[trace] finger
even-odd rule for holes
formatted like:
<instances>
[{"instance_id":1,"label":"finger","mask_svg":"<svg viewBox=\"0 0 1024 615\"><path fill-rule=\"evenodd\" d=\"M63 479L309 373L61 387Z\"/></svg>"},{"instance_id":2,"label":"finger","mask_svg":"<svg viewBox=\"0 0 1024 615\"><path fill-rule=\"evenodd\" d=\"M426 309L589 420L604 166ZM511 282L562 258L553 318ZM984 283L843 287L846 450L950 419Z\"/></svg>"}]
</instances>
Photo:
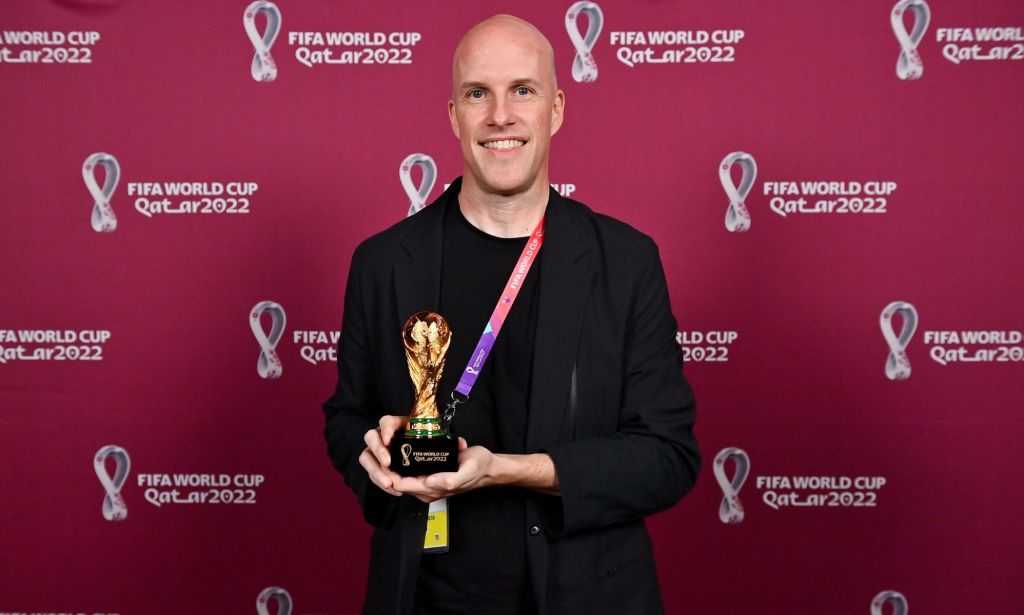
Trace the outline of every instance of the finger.
<instances>
[{"instance_id":1,"label":"finger","mask_svg":"<svg viewBox=\"0 0 1024 615\"><path fill-rule=\"evenodd\" d=\"M467 449L468 445L464 437L459 437L458 440L458 451L461 452Z\"/></svg>"},{"instance_id":2,"label":"finger","mask_svg":"<svg viewBox=\"0 0 1024 615\"><path fill-rule=\"evenodd\" d=\"M381 436L379 428L375 428L367 431L364 435L364 442L368 447L372 447L379 444L381 440Z\"/></svg>"},{"instance_id":3,"label":"finger","mask_svg":"<svg viewBox=\"0 0 1024 615\"><path fill-rule=\"evenodd\" d=\"M379 464L383 467L390 467L390 453L382 439L379 428L368 430L364 436L364 440L370 452L376 457Z\"/></svg>"},{"instance_id":4,"label":"finger","mask_svg":"<svg viewBox=\"0 0 1024 615\"><path fill-rule=\"evenodd\" d=\"M359 457L359 464L366 470L369 477L375 484L383 489L392 489L393 483L389 477L385 475L375 456L367 449L364 450Z\"/></svg>"},{"instance_id":5,"label":"finger","mask_svg":"<svg viewBox=\"0 0 1024 615\"><path fill-rule=\"evenodd\" d=\"M428 477L406 477L396 476L394 483L394 489L404 494L412 495L417 497L422 496L437 499L445 495L434 488L428 487L426 481Z\"/></svg>"},{"instance_id":6,"label":"finger","mask_svg":"<svg viewBox=\"0 0 1024 615\"><path fill-rule=\"evenodd\" d=\"M424 482L426 487L443 492L454 492L461 484L458 473L448 472L442 472L433 474L427 477Z\"/></svg>"},{"instance_id":7,"label":"finger","mask_svg":"<svg viewBox=\"0 0 1024 615\"><path fill-rule=\"evenodd\" d=\"M382 445L374 451L374 452L382 468L389 468L390 466L391 458L389 449L386 446Z\"/></svg>"},{"instance_id":8,"label":"finger","mask_svg":"<svg viewBox=\"0 0 1024 615\"><path fill-rule=\"evenodd\" d=\"M400 477L400 476L394 473L387 469L382 469L381 475L386 478L391 483L391 488L385 490L393 495L400 496L404 494L396 488L396 484Z\"/></svg>"},{"instance_id":9,"label":"finger","mask_svg":"<svg viewBox=\"0 0 1024 615\"><path fill-rule=\"evenodd\" d=\"M393 488L394 484L394 479L390 472L384 471L377 462L376 457L371 454L368 449L365 449L359 458L360 465L366 470L369 477L373 483L384 491L395 496L399 496L402 494Z\"/></svg>"}]
</instances>

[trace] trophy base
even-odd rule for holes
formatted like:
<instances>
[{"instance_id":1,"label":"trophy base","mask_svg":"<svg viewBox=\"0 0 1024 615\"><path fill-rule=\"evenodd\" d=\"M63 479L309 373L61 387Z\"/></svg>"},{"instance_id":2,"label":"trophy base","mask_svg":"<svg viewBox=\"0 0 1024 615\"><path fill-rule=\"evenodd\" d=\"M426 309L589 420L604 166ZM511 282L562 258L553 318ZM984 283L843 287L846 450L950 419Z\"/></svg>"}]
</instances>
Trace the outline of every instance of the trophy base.
<instances>
[{"instance_id":1,"label":"trophy base","mask_svg":"<svg viewBox=\"0 0 1024 615\"><path fill-rule=\"evenodd\" d=\"M390 469L401 476L418 476L431 474L439 472L458 472L458 440L446 436L426 438L406 437L406 431L395 432L390 445L391 461Z\"/></svg>"}]
</instances>

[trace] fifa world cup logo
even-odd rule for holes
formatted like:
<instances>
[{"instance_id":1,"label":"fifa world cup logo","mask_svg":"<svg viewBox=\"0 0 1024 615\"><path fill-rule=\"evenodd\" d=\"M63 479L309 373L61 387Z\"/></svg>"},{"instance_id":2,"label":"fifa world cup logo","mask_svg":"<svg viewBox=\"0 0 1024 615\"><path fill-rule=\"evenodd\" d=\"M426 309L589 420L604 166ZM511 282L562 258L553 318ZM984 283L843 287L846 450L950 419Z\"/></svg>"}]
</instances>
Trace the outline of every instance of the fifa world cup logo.
<instances>
[{"instance_id":1,"label":"fifa world cup logo","mask_svg":"<svg viewBox=\"0 0 1024 615\"><path fill-rule=\"evenodd\" d=\"M746 196L750 193L757 175L757 165L753 156L745 152L737 151L729 154L721 161L719 168L719 178L725 192L729 199L729 205L726 213L725 225L729 232L744 232L750 229L751 223L751 218L745 203ZM733 183L731 172L733 165L738 165L743 172L738 186Z\"/></svg>"},{"instance_id":2,"label":"fifa world cup logo","mask_svg":"<svg viewBox=\"0 0 1024 615\"><path fill-rule=\"evenodd\" d=\"M121 172L119 164L115 157L106 153L98 152L91 155L84 161L82 172L84 181L88 190L94 201L94 205L91 216L91 224L94 231L103 233L112 232L117 229L117 219L111 206L110 201L119 181ZM103 168L105 174L102 187L96 179L96 168Z\"/></svg>"},{"instance_id":3,"label":"fifa world cup logo","mask_svg":"<svg viewBox=\"0 0 1024 615\"><path fill-rule=\"evenodd\" d=\"M582 0L573 4L567 11L565 22L568 34L576 52L573 60L571 72L573 80L578 83L589 83L595 81L598 75L598 68L592 52L602 29L604 19L600 6L594 2ZM584 15L589 19L585 34L580 31L579 17Z\"/></svg>"},{"instance_id":4,"label":"fifa world cup logo","mask_svg":"<svg viewBox=\"0 0 1024 615\"><path fill-rule=\"evenodd\" d=\"M894 591L882 591L872 600L871 611L871 615L884 615L884 608L887 604L892 606L891 615L907 615L908 611L908 604L906 599L901 593Z\"/></svg>"},{"instance_id":5,"label":"fifa world cup logo","mask_svg":"<svg viewBox=\"0 0 1024 615\"><path fill-rule=\"evenodd\" d=\"M257 611L258 615L270 615L269 604L272 601L276 603L276 615L291 615L293 607L292 599L289 593L285 589L278 587L267 587L259 595L257 599Z\"/></svg>"},{"instance_id":6,"label":"fifa world cup logo","mask_svg":"<svg viewBox=\"0 0 1024 615\"><path fill-rule=\"evenodd\" d=\"M94 458L94 469L105 492L102 504L102 516L108 521L123 521L127 515L127 507L120 492L127 479L130 468L130 458L124 449L115 445L107 445L98 450ZM115 467L113 475L108 474L106 468L106 461L109 457L115 461Z\"/></svg>"},{"instance_id":7,"label":"fifa world cup logo","mask_svg":"<svg viewBox=\"0 0 1024 615\"><path fill-rule=\"evenodd\" d=\"M243 22L247 35L255 50L251 65L251 77L258 82L270 82L275 80L277 76L277 68L270 51L281 29L281 13L278 7L272 2L264 0L257 0L247 7L243 15ZM266 18L267 28L261 36L256 25L256 16L262 13Z\"/></svg>"},{"instance_id":8,"label":"fifa world cup logo","mask_svg":"<svg viewBox=\"0 0 1024 615\"><path fill-rule=\"evenodd\" d=\"M750 467L749 456L741 449L733 447L723 449L717 454L714 460L713 467L714 474L723 494L719 509L719 519L726 524L740 524L744 518L744 510L738 496L741 489L749 473ZM731 480L726 476L725 462L731 459L735 464L735 473Z\"/></svg>"},{"instance_id":9,"label":"fifa world cup logo","mask_svg":"<svg viewBox=\"0 0 1024 615\"><path fill-rule=\"evenodd\" d=\"M923 74L923 63L917 49L920 42L923 38L930 21L930 8L925 0L899 0L893 7L891 15L891 25L901 49L896 66L896 75L903 80L912 80L919 79ZM914 22L909 33L905 28L904 17L905 12L910 12L914 18Z\"/></svg>"},{"instance_id":10,"label":"fifa world cup logo","mask_svg":"<svg viewBox=\"0 0 1024 615\"><path fill-rule=\"evenodd\" d=\"M890 380L905 380L911 376L911 365L906 350L916 330L918 322L918 312L912 304L902 301L894 301L886 306L880 314L880 325L883 336L889 348L889 352L885 365L885 375ZM903 319L899 334L896 333L893 319L898 313Z\"/></svg>"},{"instance_id":11,"label":"fifa world cup logo","mask_svg":"<svg viewBox=\"0 0 1024 615\"><path fill-rule=\"evenodd\" d=\"M283 365L275 349L284 333L286 321L286 315L282 306L274 301L262 301L254 306L250 313L250 325L253 333L261 349L257 365L258 375L264 379L275 379L280 377L283 371ZM269 334L265 332L261 323L261 317L264 312L269 313L271 317L271 328Z\"/></svg>"},{"instance_id":12,"label":"fifa world cup logo","mask_svg":"<svg viewBox=\"0 0 1024 615\"><path fill-rule=\"evenodd\" d=\"M402 162L399 171L400 180L404 189L410 200L410 205L407 217L412 215L423 209L435 184L437 176L437 167L435 162L430 156L420 153L414 153L405 158ZM414 183L411 175L412 169L418 165L422 171L422 180L418 188Z\"/></svg>"}]
</instances>

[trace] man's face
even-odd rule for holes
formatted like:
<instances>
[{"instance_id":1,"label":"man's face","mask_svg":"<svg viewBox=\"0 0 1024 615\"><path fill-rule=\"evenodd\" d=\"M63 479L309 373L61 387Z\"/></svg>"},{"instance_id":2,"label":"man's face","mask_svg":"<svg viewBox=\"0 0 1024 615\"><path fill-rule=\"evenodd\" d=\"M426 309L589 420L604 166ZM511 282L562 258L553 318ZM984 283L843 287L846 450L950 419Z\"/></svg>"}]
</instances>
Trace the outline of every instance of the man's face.
<instances>
[{"instance_id":1,"label":"man's face","mask_svg":"<svg viewBox=\"0 0 1024 615\"><path fill-rule=\"evenodd\" d=\"M549 47L540 35L518 24L499 22L471 33L460 46L453 65L453 97L449 104L449 114L454 134L460 140L466 175L463 182L474 184L485 193L508 195L521 193L541 182L546 182L550 139L561 126L565 96L557 88Z\"/></svg>"}]
</instances>

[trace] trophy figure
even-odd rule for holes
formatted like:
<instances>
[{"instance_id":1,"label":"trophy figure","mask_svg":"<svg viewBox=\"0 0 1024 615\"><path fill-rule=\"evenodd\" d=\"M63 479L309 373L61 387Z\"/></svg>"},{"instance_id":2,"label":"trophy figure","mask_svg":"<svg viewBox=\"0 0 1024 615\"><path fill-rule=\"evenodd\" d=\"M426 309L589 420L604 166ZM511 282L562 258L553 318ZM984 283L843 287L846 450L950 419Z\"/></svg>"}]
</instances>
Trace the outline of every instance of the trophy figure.
<instances>
[{"instance_id":1,"label":"trophy figure","mask_svg":"<svg viewBox=\"0 0 1024 615\"><path fill-rule=\"evenodd\" d=\"M415 314L408 319L402 331L409 372L416 392L415 403L404 431L397 432L391 442L392 470L402 476L413 476L458 470L458 442L445 431L436 402L436 394L443 372L446 356L451 340L451 333L446 320L434 312L425 311Z\"/></svg>"}]
</instances>

